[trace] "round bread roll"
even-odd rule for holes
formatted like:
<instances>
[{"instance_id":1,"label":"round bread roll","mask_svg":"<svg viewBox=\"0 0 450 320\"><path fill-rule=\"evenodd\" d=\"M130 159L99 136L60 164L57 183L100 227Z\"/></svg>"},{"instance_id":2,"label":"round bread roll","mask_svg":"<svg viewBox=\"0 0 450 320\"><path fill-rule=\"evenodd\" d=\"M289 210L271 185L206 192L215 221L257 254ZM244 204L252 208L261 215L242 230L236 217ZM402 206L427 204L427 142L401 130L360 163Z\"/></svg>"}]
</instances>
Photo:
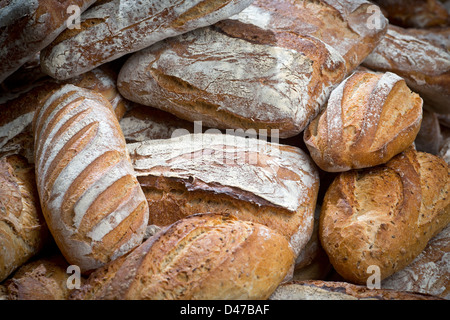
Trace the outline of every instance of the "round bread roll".
<instances>
[{"instance_id":1,"label":"round bread roll","mask_svg":"<svg viewBox=\"0 0 450 320\"><path fill-rule=\"evenodd\" d=\"M356 72L346 79L331 93L327 107L321 114L312 121L305 131L304 138L307 147L313 159L322 170L332 172L341 172L349 170L370 167L385 163L411 145L419 132L422 118L422 99L408 88L404 80L393 73L375 74L371 72Z\"/></svg>"},{"instance_id":2,"label":"round bread roll","mask_svg":"<svg viewBox=\"0 0 450 320\"><path fill-rule=\"evenodd\" d=\"M411 148L394 158L385 165L363 170L354 170L340 174L333 182L325 195L320 218L319 234L320 240L335 270L346 280L358 284L365 284L377 269L380 281L407 266L423 251L430 239L438 233L450 222L449 167L441 158L430 154L416 151Z\"/></svg>"}]
</instances>

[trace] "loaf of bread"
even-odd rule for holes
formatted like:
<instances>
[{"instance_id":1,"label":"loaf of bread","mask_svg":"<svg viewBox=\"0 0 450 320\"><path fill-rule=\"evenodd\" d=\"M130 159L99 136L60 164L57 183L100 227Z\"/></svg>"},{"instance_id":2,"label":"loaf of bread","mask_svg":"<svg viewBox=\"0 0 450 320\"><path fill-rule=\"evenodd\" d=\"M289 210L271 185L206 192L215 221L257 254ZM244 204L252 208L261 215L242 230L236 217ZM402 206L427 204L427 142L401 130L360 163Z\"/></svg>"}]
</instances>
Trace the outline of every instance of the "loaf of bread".
<instances>
[{"instance_id":1,"label":"loaf of bread","mask_svg":"<svg viewBox=\"0 0 450 320\"><path fill-rule=\"evenodd\" d=\"M169 113L155 108L134 104L130 108L120 120L120 125L127 143L141 142L146 140L163 139L167 139L173 137L177 132L194 133L194 123L180 119ZM201 131L209 129L202 126Z\"/></svg>"},{"instance_id":2,"label":"loaf of bread","mask_svg":"<svg viewBox=\"0 0 450 320\"><path fill-rule=\"evenodd\" d=\"M366 24L368 1L358 1L354 3L338 1L327 1L294 4L290 1L257 1L240 13L207 28L202 28L158 43L131 56L120 71L118 82L119 91L128 99L144 105L148 105L170 112L183 119L202 121L205 126L223 129L268 129L268 134L286 138L298 135L322 108L332 88L340 82L351 69L360 63L378 43L385 29L369 29Z\"/></svg>"},{"instance_id":3,"label":"loaf of bread","mask_svg":"<svg viewBox=\"0 0 450 320\"><path fill-rule=\"evenodd\" d=\"M140 300L144 299L155 300L218 300L267 299L281 282L293 264L294 256L289 244L284 237L269 228L256 223L239 220L231 215L215 214L199 214L180 220L149 239L125 257L116 260L92 273L81 290L72 295L73 299L121 299Z\"/></svg>"},{"instance_id":4,"label":"loaf of bread","mask_svg":"<svg viewBox=\"0 0 450 320\"><path fill-rule=\"evenodd\" d=\"M335 281L325 281L318 280L314 281L293 281L281 284L271 296L269 300L443 300L438 297L430 295L417 293L385 289L370 289L365 286L352 284L351 283Z\"/></svg>"},{"instance_id":5,"label":"loaf of bread","mask_svg":"<svg viewBox=\"0 0 450 320\"><path fill-rule=\"evenodd\" d=\"M450 26L450 14L439 0L373 0L373 2L380 6L383 12L392 24L408 28L424 28L437 27Z\"/></svg>"},{"instance_id":6,"label":"loaf of bread","mask_svg":"<svg viewBox=\"0 0 450 320\"><path fill-rule=\"evenodd\" d=\"M148 206L141 188L136 178L126 148L126 144L117 119L107 99L98 93L71 85L66 85L55 91L35 113L33 123L36 178L42 209L49 228L59 248L69 263L79 266L84 274L126 253L141 243L148 221Z\"/></svg>"},{"instance_id":7,"label":"loaf of bread","mask_svg":"<svg viewBox=\"0 0 450 320\"><path fill-rule=\"evenodd\" d=\"M375 270L381 281L410 264L425 248L429 240L447 226L450 221L449 176L449 167L440 157L410 149L398 155L382 166L360 170L354 170L342 173L335 179L325 195L321 213L319 234L320 240L335 270L346 280L358 284L365 284Z\"/></svg>"},{"instance_id":8,"label":"loaf of bread","mask_svg":"<svg viewBox=\"0 0 450 320\"><path fill-rule=\"evenodd\" d=\"M4 284L6 291L6 300L67 300L71 291L68 285L68 281L71 274L66 271L69 266L64 258L60 255L50 256L31 261L23 266L9 279ZM85 279L80 277L80 286Z\"/></svg>"},{"instance_id":9,"label":"loaf of bread","mask_svg":"<svg viewBox=\"0 0 450 320\"><path fill-rule=\"evenodd\" d=\"M417 38L431 43L436 46L450 51L450 26L448 27L437 28L423 29L411 28L405 29L407 33Z\"/></svg>"},{"instance_id":10,"label":"loaf of bread","mask_svg":"<svg viewBox=\"0 0 450 320\"><path fill-rule=\"evenodd\" d=\"M109 68L105 65L84 74L78 77L73 78L65 82L61 82L48 79L44 80L32 85L28 90L21 94L16 98L8 101L0 105L0 156L10 154L19 154L27 158L30 163L34 163L34 142L31 124L36 108L44 103L50 93L59 88L66 83L70 83L80 87L96 91L108 99L118 119L122 118L130 103L123 98L118 92L116 88L116 74Z\"/></svg>"},{"instance_id":11,"label":"loaf of bread","mask_svg":"<svg viewBox=\"0 0 450 320\"><path fill-rule=\"evenodd\" d=\"M450 139L449 137L445 139L444 139L440 148L438 155L439 156L449 165L450 165Z\"/></svg>"},{"instance_id":12,"label":"loaf of bread","mask_svg":"<svg viewBox=\"0 0 450 320\"><path fill-rule=\"evenodd\" d=\"M34 168L23 158L17 155L5 156L0 158L0 282L7 278L10 274L36 254L43 248L47 241L49 235L47 226L41 211L35 180Z\"/></svg>"},{"instance_id":13,"label":"loaf of bread","mask_svg":"<svg viewBox=\"0 0 450 320\"><path fill-rule=\"evenodd\" d=\"M0 68L0 83L29 60L37 53L51 43L62 31L68 27L72 13L69 6L75 6L82 12L95 2L95 0L36 0L34 1L22 0L16 1L1 1L0 6L0 61L2 61Z\"/></svg>"},{"instance_id":14,"label":"loaf of bread","mask_svg":"<svg viewBox=\"0 0 450 320\"><path fill-rule=\"evenodd\" d=\"M314 213L319 185L317 169L307 154L297 148L268 142L266 140L216 133L192 134L164 140L152 140L128 145L129 150L134 169L148 201L150 214L149 223L163 226L168 225L186 216L201 212L230 213L242 219L263 224L283 234L290 242L297 255L311 237Z\"/></svg>"},{"instance_id":15,"label":"loaf of bread","mask_svg":"<svg viewBox=\"0 0 450 320\"><path fill-rule=\"evenodd\" d=\"M108 0L106 1L99 1L86 11L81 17L81 27L77 29L67 30L59 35L54 41L41 52L41 65L44 72L57 79L64 80L88 71L102 64L116 59L130 53L138 51L166 38L181 34L188 31L215 23L239 12L249 5L253 0L232 0L219 1L209 0L203 1L197 0L181 1L168 0L164 1L148 0L137 1L129 0Z\"/></svg>"},{"instance_id":16,"label":"loaf of bread","mask_svg":"<svg viewBox=\"0 0 450 320\"><path fill-rule=\"evenodd\" d=\"M450 301L450 224L447 227L432 239L429 242L425 250L420 253L412 263L405 268L395 273L386 279L381 284L381 288L391 289L401 291L408 291L417 292L434 295Z\"/></svg>"},{"instance_id":17,"label":"loaf of bread","mask_svg":"<svg viewBox=\"0 0 450 320\"><path fill-rule=\"evenodd\" d=\"M397 154L409 147L415 139L420 129L422 117L422 100L418 94L411 92L403 79L392 73L376 74L368 72L355 72L338 86L331 94L327 103L327 107L319 116L312 120L304 133L304 140L313 160L323 170L333 172L339 172L370 167L385 163Z\"/></svg>"},{"instance_id":18,"label":"loaf of bread","mask_svg":"<svg viewBox=\"0 0 450 320\"><path fill-rule=\"evenodd\" d=\"M398 27L393 25L389 25L387 33L381 42L365 60L362 65L373 70L385 72L392 72L405 79L407 85L421 96L426 104L433 108L433 111L440 113L450 113L450 108L448 102L450 99L450 52L446 49L440 46L436 46L429 41L422 40L406 29Z\"/></svg>"}]
</instances>

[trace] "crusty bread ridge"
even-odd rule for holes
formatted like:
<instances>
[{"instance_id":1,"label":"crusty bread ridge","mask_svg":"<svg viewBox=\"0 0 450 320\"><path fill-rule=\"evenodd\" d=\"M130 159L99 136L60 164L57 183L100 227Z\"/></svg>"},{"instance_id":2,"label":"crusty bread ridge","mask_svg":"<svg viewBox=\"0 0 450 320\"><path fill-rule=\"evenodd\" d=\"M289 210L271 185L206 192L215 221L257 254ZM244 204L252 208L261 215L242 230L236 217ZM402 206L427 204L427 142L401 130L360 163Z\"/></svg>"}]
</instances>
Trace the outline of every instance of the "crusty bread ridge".
<instances>
[{"instance_id":1,"label":"crusty bread ridge","mask_svg":"<svg viewBox=\"0 0 450 320\"><path fill-rule=\"evenodd\" d=\"M45 218L59 248L70 264L78 265L82 272L88 272L131 250L142 241L148 220L148 206L133 170L118 121L108 101L100 94L71 85L66 85L52 94L42 107L36 111L33 124L35 143L35 163L38 191Z\"/></svg>"}]
</instances>

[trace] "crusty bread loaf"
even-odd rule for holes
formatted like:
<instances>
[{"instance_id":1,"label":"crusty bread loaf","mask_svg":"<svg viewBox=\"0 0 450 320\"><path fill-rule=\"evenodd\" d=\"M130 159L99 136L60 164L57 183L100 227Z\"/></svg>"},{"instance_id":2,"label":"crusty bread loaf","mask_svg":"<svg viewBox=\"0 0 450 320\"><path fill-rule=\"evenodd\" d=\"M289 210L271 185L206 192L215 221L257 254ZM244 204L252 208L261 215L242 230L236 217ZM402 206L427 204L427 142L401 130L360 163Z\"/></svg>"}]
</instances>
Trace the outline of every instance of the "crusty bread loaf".
<instances>
[{"instance_id":1,"label":"crusty bread loaf","mask_svg":"<svg viewBox=\"0 0 450 320\"><path fill-rule=\"evenodd\" d=\"M370 289L365 286L357 285L345 282L333 281L323 281L318 280L314 281L294 281L281 284L271 296L269 300L443 300L438 297L431 295L393 290L385 289Z\"/></svg>"},{"instance_id":2,"label":"crusty bread loaf","mask_svg":"<svg viewBox=\"0 0 450 320\"><path fill-rule=\"evenodd\" d=\"M24 158L17 155L5 156L0 158L0 282L6 278L15 270L40 251L46 243L48 236L48 229L41 211L35 180L34 167L27 162Z\"/></svg>"},{"instance_id":3,"label":"crusty bread loaf","mask_svg":"<svg viewBox=\"0 0 450 320\"><path fill-rule=\"evenodd\" d=\"M381 42L365 60L363 65L373 70L386 72L389 71L394 73L405 79L408 86L415 92L419 93L424 102L431 107L438 113L450 113L450 109L448 102L450 99L450 52L446 49L440 46L436 46L429 41L422 40L406 29L389 25L387 33Z\"/></svg>"},{"instance_id":4,"label":"crusty bread loaf","mask_svg":"<svg viewBox=\"0 0 450 320\"><path fill-rule=\"evenodd\" d=\"M425 250L420 253L412 263L405 268L395 273L386 279L381 284L381 288L391 289L401 291L411 291L434 295L445 299L450 300L450 238L450 223L446 228L433 238L429 242Z\"/></svg>"},{"instance_id":5,"label":"crusty bread loaf","mask_svg":"<svg viewBox=\"0 0 450 320\"><path fill-rule=\"evenodd\" d=\"M8 154L19 154L27 158L30 163L34 163L34 142L31 124L36 108L44 103L50 93L59 88L66 83L70 83L80 87L96 91L103 95L110 103L118 119L122 118L130 103L123 98L118 92L116 88L116 75L108 66L104 65L87 73L64 82L55 81L50 79L46 79L34 85L28 90L21 94L16 98L8 101L0 105L0 156Z\"/></svg>"},{"instance_id":6,"label":"crusty bread loaf","mask_svg":"<svg viewBox=\"0 0 450 320\"><path fill-rule=\"evenodd\" d=\"M267 299L281 282L293 264L294 256L289 244L284 237L272 230L259 224L239 220L231 215L211 214L202 214L188 217L177 222L147 240L126 257L115 261L91 274L86 283L73 297L79 299L127 299L136 300L147 299L218 300Z\"/></svg>"},{"instance_id":7,"label":"crusty bread loaf","mask_svg":"<svg viewBox=\"0 0 450 320\"><path fill-rule=\"evenodd\" d=\"M42 209L49 228L58 246L68 262L79 266L82 272L88 272L131 250L142 241L148 220L148 207L130 162L124 138L117 119L108 101L100 94L71 85L66 85L55 91L35 113L33 125L35 144L35 163L37 183Z\"/></svg>"},{"instance_id":8,"label":"crusty bread loaf","mask_svg":"<svg viewBox=\"0 0 450 320\"><path fill-rule=\"evenodd\" d=\"M311 237L313 226L313 219L319 185L317 169L307 154L297 148L268 142L264 140L224 134L204 134L192 134L164 140L153 140L128 145L133 166L148 201L150 214L149 223L159 225L167 225L186 216L201 212L230 213L242 219L260 223L276 230L287 237L297 255Z\"/></svg>"},{"instance_id":9,"label":"crusty bread loaf","mask_svg":"<svg viewBox=\"0 0 450 320\"><path fill-rule=\"evenodd\" d=\"M0 66L0 83L4 81L7 77L19 68L41 50L51 43L63 30L67 28L67 22L72 14L69 9L69 6L74 5L78 7L81 13L96 1L94 0L36 0L34 1L22 0L17 1L2 1L0 4L0 59L2 62Z\"/></svg>"},{"instance_id":10,"label":"crusty bread loaf","mask_svg":"<svg viewBox=\"0 0 450 320\"><path fill-rule=\"evenodd\" d=\"M440 148L438 155L449 165L450 165L450 137L449 137L445 139L444 139Z\"/></svg>"},{"instance_id":11,"label":"crusty bread loaf","mask_svg":"<svg viewBox=\"0 0 450 320\"><path fill-rule=\"evenodd\" d=\"M365 72L356 72L340 84L331 94L325 110L309 124L304 133L304 139L312 158L323 171L338 172L375 166L386 162L394 156L409 147L415 139L420 129L422 117L422 100L419 95L411 92L403 79L392 73L377 74Z\"/></svg>"},{"instance_id":12,"label":"crusty bread loaf","mask_svg":"<svg viewBox=\"0 0 450 320\"><path fill-rule=\"evenodd\" d=\"M182 1L168 0L164 1L148 0L136 1L108 0L106 1L99 1L86 11L81 17L81 25L80 29L67 30L59 35L55 40L41 52L41 65L44 72L60 80L67 79L81 74L102 64L116 59L127 54L138 51L155 43L165 38L170 37L198 28L209 25L239 12L249 5L254 0L225 0L221 1L213 0L202 1L198 0Z\"/></svg>"},{"instance_id":13,"label":"crusty bread loaf","mask_svg":"<svg viewBox=\"0 0 450 320\"><path fill-rule=\"evenodd\" d=\"M371 274L369 267L374 266L379 268L380 281L407 266L426 246L429 240L439 232L450 222L449 175L449 166L439 157L409 149L393 158L385 165L363 170L354 170L342 173L336 178L326 193L321 212L319 234L322 245L327 253L334 268L345 280L364 285Z\"/></svg>"},{"instance_id":14,"label":"crusty bread loaf","mask_svg":"<svg viewBox=\"0 0 450 320\"><path fill-rule=\"evenodd\" d=\"M448 27L436 28L422 29L412 28L404 29L407 33L416 37L419 39L429 42L436 46L450 51L450 26Z\"/></svg>"},{"instance_id":15,"label":"crusty bread loaf","mask_svg":"<svg viewBox=\"0 0 450 320\"><path fill-rule=\"evenodd\" d=\"M6 298L9 300L67 300L71 291L68 286L68 279L70 275L67 271L68 265L65 259L60 255L55 255L34 260L24 265L10 278L4 283L6 290ZM80 277L80 286L84 279Z\"/></svg>"},{"instance_id":16,"label":"crusty bread loaf","mask_svg":"<svg viewBox=\"0 0 450 320\"><path fill-rule=\"evenodd\" d=\"M180 119L170 113L154 108L135 104L135 105L132 104L129 111L128 110L119 122L127 143L141 142L146 140L163 139L167 139L173 137L173 134L177 132L178 129L183 130L187 133L194 133L194 123ZM202 130L209 129L202 126Z\"/></svg>"},{"instance_id":17,"label":"crusty bread loaf","mask_svg":"<svg viewBox=\"0 0 450 320\"><path fill-rule=\"evenodd\" d=\"M386 16L392 24L408 28L420 28L441 27L450 25L450 14L439 0L373 0L373 2L380 6Z\"/></svg>"},{"instance_id":18,"label":"crusty bread loaf","mask_svg":"<svg viewBox=\"0 0 450 320\"><path fill-rule=\"evenodd\" d=\"M289 1L257 1L240 13L207 28L202 28L158 43L131 56L120 71L118 82L119 90L127 99L167 111L183 119L203 121L205 126L223 129L233 128L252 129L269 129L268 134L286 138L299 134L321 109L333 87L339 83L352 68L359 64L376 45L384 33L385 23L379 30L369 29L366 24L368 1L347 2L329 1L309 3L293 3Z\"/></svg>"}]
</instances>

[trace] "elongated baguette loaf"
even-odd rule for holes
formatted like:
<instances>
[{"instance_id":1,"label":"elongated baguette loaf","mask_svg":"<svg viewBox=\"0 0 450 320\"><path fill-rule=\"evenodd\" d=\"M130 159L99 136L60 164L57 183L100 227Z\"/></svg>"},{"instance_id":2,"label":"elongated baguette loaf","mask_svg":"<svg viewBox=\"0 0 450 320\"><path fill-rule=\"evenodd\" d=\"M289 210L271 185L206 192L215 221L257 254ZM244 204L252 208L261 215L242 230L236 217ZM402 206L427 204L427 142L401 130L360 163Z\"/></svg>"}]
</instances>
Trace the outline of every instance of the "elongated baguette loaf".
<instances>
[{"instance_id":1,"label":"elongated baguette loaf","mask_svg":"<svg viewBox=\"0 0 450 320\"><path fill-rule=\"evenodd\" d=\"M370 289L365 286L352 284L351 283L335 281L325 281L317 280L315 281L294 281L281 284L271 296L269 300L443 300L438 297L431 295L387 289Z\"/></svg>"},{"instance_id":2,"label":"elongated baguette loaf","mask_svg":"<svg viewBox=\"0 0 450 320\"><path fill-rule=\"evenodd\" d=\"M75 6L82 12L95 2L95 0L18 0L16 1L2 1L0 4L0 59L2 62L0 66L0 83L30 59L37 53L51 43L63 30L67 28L68 21L73 13L68 6Z\"/></svg>"},{"instance_id":3,"label":"elongated baguette loaf","mask_svg":"<svg viewBox=\"0 0 450 320\"><path fill-rule=\"evenodd\" d=\"M429 240L450 223L449 174L449 167L440 157L416 151L411 148L392 159L385 165L363 170L357 170L341 173L334 181L326 193L321 212L319 234L322 245L336 271L346 280L359 284L365 284L373 270L368 268L378 268L380 281L407 266L423 251Z\"/></svg>"},{"instance_id":4,"label":"elongated baguette loaf","mask_svg":"<svg viewBox=\"0 0 450 320\"><path fill-rule=\"evenodd\" d=\"M296 254L305 246L311 236L314 221L314 213L319 184L317 169L307 154L297 148L268 142L264 140L224 134L205 133L187 135L172 139L147 141L128 145L133 166L148 201L151 214L149 220L151 224L167 225L186 216L201 212L230 213L242 219L263 224L276 230L285 236L291 244Z\"/></svg>"},{"instance_id":5,"label":"elongated baguette loaf","mask_svg":"<svg viewBox=\"0 0 450 320\"><path fill-rule=\"evenodd\" d=\"M153 0L136 1L132 0L109 0L96 3L81 16L81 28L66 31L41 52L41 63L43 71L53 77L61 80L70 78L88 71L102 64L116 59L127 54L138 51L168 37L174 36L194 29L209 25L226 18L242 10L250 4L253 0L207 0L203 1L197 0L182 1L168 0L163 1Z\"/></svg>"},{"instance_id":6,"label":"elongated baguette loaf","mask_svg":"<svg viewBox=\"0 0 450 320\"><path fill-rule=\"evenodd\" d=\"M450 52L445 48L433 44L429 41L420 39L414 35L414 31L410 32L406 29L391 25L389 25L387 33L381 42L365 60L362 65L373 70L385 72L392 72L405 79L406 83L413 91L418 93L427 105L434 109L431 109L438 113L450 113L450 109L448 105L450 98Z\"/></svg>"},{"instance_id":7,"label":"elongated baguette loaf","mask_svg":"<svg viewBox=\"0 0 450 320\"><path fill-rule=\"evenodd\" d=\"M23 157L16 155L0 157L0 282L6 278L14 271L32 257L39 253L46 243L49 237L48 229L41 211L35 180L34 168Z\"/></svg>"},{"instance_id":8,"label":"elongated baguette loaf","mask_svg":"<svg viewBox=\"0 0 450 320\"><path fill-rule=\"evenodd\" d=\"M427 246L416 258L412 263L405 268L395 273L386 279L381 284L381 288L391 289L401 291L408 291L417 292L434 295L445 299L450 300L450 225L429 241Z\"/></svg>"},{"instance_id":9,"label":"elongated baguette loaf","mask_svg":"<svg viewBox=\"0 0 450 320\"><path fill-rule=\"evenodd\" d=\"M411 92L403 79L392 73L378 74L363 72L356 72L340 84L331 94L325 110L309 124L304 134L304 140L313 159L320 168L326 171L338 172L375 166L386 162L410 146L416 138L421 126L423 102L419 95Z\"/></svg>"},{"instance_id":10,"label":"elongated baguette loaf","mask_svg":"<svg viewBox=\"0 0 450 320\"><path fill-rule=\"evenodd\" d=\"M293 263L293 253L286 239L275 231L259 224L239 220L231 215L211 214L203 214L189 217L179 221L147 240L127 256L116 260L91 274L86 283L72 298L81 299L138 299L203 300L267 299L281 282Z\"/></svg>"},{"instance_id":11,"label":"elongated baguette loaf","mask_svg":"<svg viewBox=\"0 0 450 320\"><path fill-rule=\"evenodd\" d=\"M100 94L71 85L66 85L53 93L35 113L33 128L35 143L35 163L38 191L45 218L59 248L70 264L78 265L82 272L88 272L124 254L136 246L142 241L148 221L148 206L133 170L118 121L108 101Z\"/></svg>"}]
</instances>

